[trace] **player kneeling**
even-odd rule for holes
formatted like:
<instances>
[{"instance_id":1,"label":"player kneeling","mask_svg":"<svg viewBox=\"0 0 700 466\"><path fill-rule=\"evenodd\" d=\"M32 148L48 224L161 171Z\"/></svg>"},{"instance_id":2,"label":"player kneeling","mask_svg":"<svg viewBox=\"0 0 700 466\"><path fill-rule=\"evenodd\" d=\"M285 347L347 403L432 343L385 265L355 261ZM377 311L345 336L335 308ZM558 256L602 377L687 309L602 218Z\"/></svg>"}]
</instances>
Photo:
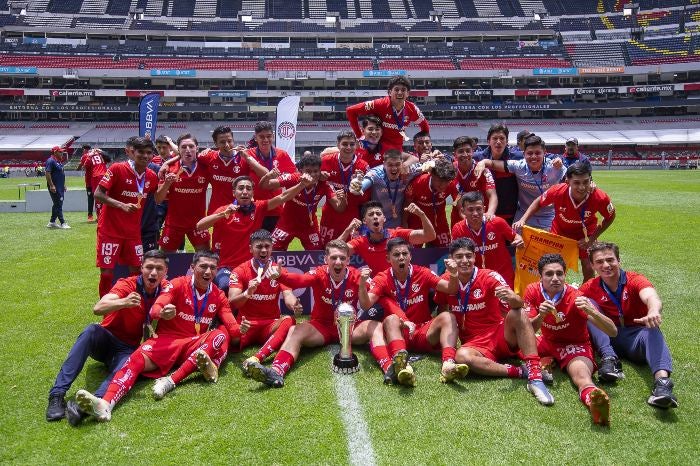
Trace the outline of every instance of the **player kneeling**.
<instances>
[{"instance_id":1,"label":"player kneeling","mask_svg":"<svg viewBox=\"0 0 700 466\"><path fill-rule=\"evenodd\" d=\"M573 383L577 386L581 400L590 410L594 424L609 425L609 397L604 391L593 384L592 377L595 366L587 325L590 322L611 337L617 336L617 330L612 320L601 313L594 306L581 292L565 283L566 266L561 254L544 254L538 262L538 270L541 278L541 282L528 285L525 294L525 299L529 306L531 321L535 330L541 329L542 336L537 347L540 356L549 356L554 358L561 368L566 370Z\"/></svg>"},{"instance_id":2,"label":"player kneeling","mask_svg":"<svg viewBox=\"0 0 700 466\"><path fill-rule=\"evenodd\" d=\"M212 283L218 264L218 255L209 251L201 251L194 254L192 265L193 277L184 276L173 279L167 290L163 290L151 308L150 317L159 320L157 334L143 343L131 356L113 378L104 396L99 398L84 390L77 391L76 399L81 409L95 416L98 421L110 421L113 408L120 399L130 391L140 374L152 378L158 377L153 388L154 398L160 399L186 377L198 369L208 381L216 382L218 378L218 366L225 358L230 340L234 344L238 343L241 333L238 325L232 314L226 296ZM210 330L215 317L224 325ZM175 365L181 366L169 376L165 376Z\"/></svg>"}]
</instances>

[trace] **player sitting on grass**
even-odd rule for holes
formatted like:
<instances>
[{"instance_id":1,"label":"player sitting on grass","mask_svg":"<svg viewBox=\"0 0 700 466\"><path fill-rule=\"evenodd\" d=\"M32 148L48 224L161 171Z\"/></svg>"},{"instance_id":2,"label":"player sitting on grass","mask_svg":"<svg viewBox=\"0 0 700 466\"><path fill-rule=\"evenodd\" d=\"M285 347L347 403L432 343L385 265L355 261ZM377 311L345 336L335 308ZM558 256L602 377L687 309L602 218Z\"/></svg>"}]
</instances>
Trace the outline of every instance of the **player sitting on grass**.
<instances>
[{"instance_id":1,"label":"player sitting on grass","mask_svg":"<svg viewBox=\"0 0 700 466\"><path fill-rule=\"evenodd\" d=\"M647 400L648 404L662 409L678 407L678 402L672 391L674 385L670 377L672 370L672 357L660 328L662 303L655 289L648 279L642 275L631 271L626 271L621 268L618 245L611 243L594 243L589 250L589 258L598 277L590 280L583 284L580 289L585 295L598 303L603 313L611 319L617 327L617 336L612 338L589 324L589 330L593 344L601 355L602 360L598 375L601 381L614 381L624 377L617 353L637 362L647 361L655 380L651 396Z\"/></svg>"},{"instance_id":2,"label":"player sitting on grass","mask_svg":"<svg viewBox=\"0 0 700 466\"><path fill-rule=\"evenodd\" d=\"M455 357L457 363L467 364L473 372L484 375L514 378L524 378L528 380L527 388L543 406L555 403L553 397L543 383L543 376L537 351L535 335L520 297L514 293L500 274L494 271L475 267L475 243L467 238L459 238L451 243L449 250L451 259L455 261L457 265L459 284L457 294L438 293L435 300L439 304L446 304L456 317L461 345ZM501 364L496 361L520 355L519 349L526 364L519 367L508 364Z\"/></svg>"},{"instance_id":3,"label":"player sitting on grass","mask_svg":"<svg viewBox=\"0 0 700 466\"><path fill-rule=\"evenodd\" d=\"M66 405L64 396L82 369L89 356L105 364L110 373L95 393L99 397L103 396L114 375L138 346L144 333L144 329L150 321L148 314L152 305L162 290L167 289L169 284L165 277L167 273L168 260L164 253L156 250L145 253L140 275L119 279L109 292L99 300L92 311L97 315L104 316L101 324L89 324L79 336L61 367L54 384L49 393L49 402L46 414L47 421L55 421L67 416L70 425L77 426L86 415L73 400Z\"/></svg>"},{"instance_id":4,"label":"player sitting on grass","mask_svg":"<svg viewBox=\"0 0 700 466\"><path fill-rule=\"evenodd\" d=\"M100 398L84 390L78 390L76 399L81 409L95 416L98 421L110 421L113 407L130 391L140 374L150 378L159 377L152 388L155 399L161 399L186 377L198 369L209 382L216 382L218 378L218 366L225 358L229 343L238 344L241 332L237 323L231 312L226 295L213 284L219 257L210 251L201 251L194 254L192 265L193 275L178 277L172 280L169 288L163 291L151 308L150 317L159 320L156 334L142 344L115 375L104 396ZM215 317L222 323L218 328L211 328ZM168 372L178 364L179 368L167 377Z\"/></svg>"},{"instance_id":5,"label":"player sitting on grass","mask_svg":"<svg viewBox=\"0 0 700 466\"><path fill-rule=\"evenodd\" d=\"M535 331L540 330L542 334L537 347L540 356L553 357L562 369L566 371L578 390L581 401L589 408L594 424L609 425L609 396L601 389L596 387L591 379L595 366L587 325L594 325L607 335L614 336L618 333L613 321L602 314L596 308L581 292L565 283L566 265L560 254L544 254L538 262L538 269L540 276L540 282L532 283L526 288L524 298L529 308L530 319Z\"/></svg>"}]
</instances>

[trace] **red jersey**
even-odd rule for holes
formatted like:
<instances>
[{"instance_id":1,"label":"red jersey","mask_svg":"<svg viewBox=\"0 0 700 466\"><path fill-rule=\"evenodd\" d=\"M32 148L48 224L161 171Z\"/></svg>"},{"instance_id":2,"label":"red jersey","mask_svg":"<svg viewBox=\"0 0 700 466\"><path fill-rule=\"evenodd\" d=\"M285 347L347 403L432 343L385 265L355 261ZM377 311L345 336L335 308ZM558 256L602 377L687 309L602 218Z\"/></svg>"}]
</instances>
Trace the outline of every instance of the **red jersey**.
<instances>
[{"instance_id":1,"label":"red jersey","mask_svg":"<svg viewBox=\"0 0 700 466\"><path fill-rule=\"evenodd\" d=\"M431 290L435 290L441 278L434 273L428 268L420 266L414 264L410 266L408 277L403 284L394 278L393 269L386 270L378 274L372 281L370 292L379 297L383 296L391 299L400 306L409 320L419 326L432 318L428 300Z\"/></svg>"},{"instance_id":2,"label":"red jersey","mask_svg":"<svg viewBox=\"0 0 700 466\"><path fill-rule=\"evenodd\" d=\"M557 319L550 313L546 314L542 321L541 332L544 339L556 345L563 346L574 344L584 345L589 344L589 333L587 327L588 315L575 305L575 299L584 294L571 286L566 286L562 297L554 303L557 311ZM531 318L537 316L539 307L545 300L540 281L528 285L524 295L524 299Z\"/></svg>"},{"instance_id":3,"label":"red jersey","mask_svg":"<svg viewBox=\"0 0 700 466\"><path fill-rule=\"evenodd\" d=\"M430 186L431 174L424 173L413 180L406 188L404 205L408 205L413 202L420 207L430 220L434 227L437 235L436 239L430 244L442 247L447 247L451 241L450 236L450 230L447 223L446 212L446 199L449 195L455 200L457 196L457 189L455 183L449 184L447 189L443 193L434 192ZM408 220L408 227L414 229L418 229L422 228L420 218L414 215L409 215Z\"/></svg>"},{"instance_id":4,"label":"red jersey","mask_svg":"<svg viewBox=\"0 0 700 466\"><path fill-rule=\"evenodd\" d=\"M474 174L474 170L476 163L472 161L472 169L464 173L461 172L456 161L454 165L457 175L454 182L460 196L465 193L470 192L477 191L482 194L484 201L484 210L488 211L488 204L489 200L486 192L491 189L495 190L495 182L492 174L489 169L485 169L482 175L477 179ZM458 205L453 206L451 214L451 224L453 228L462 218L460 214L461 202L458 202Z\"/></svg>"},{"instance_id":5,"label":"red jersey","mask_svg":"<svg viewBox=\"0 0 700 466\"><path fill-rule=\"evenodd\" d=\"M165 305L172 304L176 307L176 316L169 320L159 319L156 331L159 336L174 338L190 338L205 333L215 317L226 329L231 339L240 337L240 331L239 326L232 314L228 300L224 294L215 284L211 283L207 291L200 294L194 287L194 277L182 276L173 279L169 288L163 290L152 307L150 313L151 317L156 319ZM201 310L202 314L197 316L195 310L195 303ZM198 333L195 325L199 321L200 328Z\"/></svg>"},{"instance_id":6,"label":"red jersey","mask_svg":"<svg viewBox=\"0 0 700 466\"><path fill-rule=\"evenodd\" d=\"M362 235L352 239L348 244L353 249L354 253L362 258L370 269L373 276L388 269L391 265L387 259L387 253L386 244L390 238L399 237L409 241L410 234L414 230L401 228L387 229L382 240L378 242L371 242L368 235Z\"/></svg>"},{"instance_id":7,"label":"red jersey","mask_svg":"<svg viewBox=\"0 0 700 466\"><path fill-rule=\"evenodd\" d=\"M106 172L99 184L112 199L124 203L139 204L139 195L143 196L139 207L135 212L129 213L104 203L98 219L98 228L99 232L109 238L134 240L141 244L141 218L144 206L146 205L145 198L147 194L155 192L158 184L158 177L154 172L148 169L141 175L137 175L129 162L120 162L112 165Z\"/></svg>"},{"instance_id":8,"label":"red jersey","mask_svg":"<svg viewBox=\"0 0 700 466\"><path fill-rule=\"evenodd\" d=\"M264 277L255 292L238 310L239 321L244 316L249 320L269 320L279 318L281 314L279 302L279 297L281 292L289 289L287 286L280 284L278 280L271 280ZM229 285L230 289L238 289L244 292L248 287L249 282L257 277L257 265L253 262L256 260L252 259L237 266L231 273Z\"/></svg>"},{"instance_id":9,"label":"red jersey","mask_svg":"<svg viewBox=\"0 0 700 466\"><path fill-rule=\"evenodd\" d=\"M81 157L81 163L85 169L85 177L86 185L90 185L94 190L107 170L106 164L104 159L100 152L96 151L91 151ZM89 174L90 178L87 178Z\"/></svg>"},{"instance_id":10,"label":"red jersey","mask_svg":"<svg viewBox=\"0 0 700 466\"><path fill-rule=\"evenodd\" d=\"M540 196L541 207L553 205L555 209L555 216L551 228L551 233L577 240L584 238L583 231L584 222L588 236L592 235L596 230L598 220L595 213L600 214L605 220L610 219L616 211L608 195L597 187L580 203L576 204L571 195L570 186L566 183L561 183L551 187Z\"/></svg>"},{"instance_id":11,"label":"red jersey","mask_svg":"<svg viewBox=\"0 0 700 466\"><path fill-rule=\"evenodd\" d=\"M463 344L477 340L482 340L485 344L491 341L492 336L504 320L503 315L510 310L507 302L499 300L494 293L496 288L507 284L501 275L492 270L475 267L476 276L473 275L469 283L460 283L457 295L447 295L438 291L434 300L438 304L446 304L451 312L455 313L460 331L460 340ZM450 278L447 272L442 278Z\"/></svg>"},{"instance_id":12,"label":"red jersey","mask_svg":"<svg viewBox=\"0 0 700 466\"><path fill-rule=\"evenodd\" d=\"M358 139L358 147L355 153L359 156L368 164L369 168L373 168L379 166L383 164L383 149L381 143L378 143L373 149L362 139Z\"/></svg>"},{"instance_id":13,"label":"red jersey","mask_svg":"<svg viewBox=\"0 0 700 466\"><path fill-rule=\"evenodd\" d=\"M91 187L92 171L92 167L87 167L86 162L90 157L90 151L83 153L80 160L78 169L83 166L84 172L85 184L87 187Z\"/></svg>"},{"instance_id":14,"label":"red jersey","mask_svg":"<svg viewBox=\"0 0 700 466\"><path fill-rule=\"evenodd\" d=\"M339 283L334 282L330 276L327 265L315 268L304 274L293 274L283 271L278 280L292 289L313 287L313 307L311 313L311 321L317 321L325 326L335 326L335 310L340 303L348 303L355 308L357 307L360 272L353 267L347 267L346 278Z\"/></svg>"},{"instance_id":15,"label":"red jersey","mask_svg":"<svg viewBox=\"0 0 700 466\"><path fill-rule=\"evenodd\" d=\"M384 150L393 149L401 149L404 143L404 139L400 132L405 130L412 122L420 126L421 131L430 132L429 124L419 109L413 102L405 101L404 107L401 112L395 112L391 104L390 96L385 97L363 102L347 107L346 114L350 124L354 132L359 139L362 135L358 119L364 115L375 115L382 120L383 133L381 141Z\"/></svg>"},{"instance_id":16,"label":"red jersey","mask_svg":"<svg viewBox=\"0 0 700 466\"><path fill-rule=\"evenodd\" d=\"M264 157L258 148L251 148L246 151L257 160L256 161L269 170L276 167L282 174L286 173L291 174L297 172L296 167L289 154L282 149L277 148L273 148L274 152L272 159ZM259 188L259 184L260 178L253 171L250 175L254 183L254 195L256 200L268 200L282 193L281 189L272 190ZM265 214L267 216L280 216L283 211L283 206L279 206Z\"/></svg>"},{"instance_id":17,"label":"red jersey","mask_svg":"<svg viewBox=\"0 0 700 466\"><path fill-rule=\"evenodd\" d=\"M324 226L333 231L336 238L349 224L355 218L359 218L361 205L368 200L371 194L369 191L363 195L357 195L349 193L349 184L355 171L359 170L365 173L369 168L368 164L357 155L354 156L352 162L346 166L341 163L339 154L332 154L322 157L321 170L329 173L329 178L325 181L335 190L344 189L346 193L347 206L344 212L336 212L327 201L322 208L321 226Z\"/></svg>"},{"instance_id":18,"label":"red jersey","mask_svg":"<svg viewBox=\"0 0 700 466\"><path fill-rule=\"evenodd\" d=\"M483 222L478 231L471 230L465 219L452 226L452 240L464 237L471 239L476 244L475 253L477 266L497 271L512 288L515 276L510 254L507 247L515 238L515 233L505 220L499 217L494 217L490 222Z\"/></svg>"},{"instance_id":19,"label":"red jersey","mask_svg":"<svg viewBox=\"0 0 700 466\"><path fill-rule=\"evenodd\" d=\"M654 288L651 283L644 275L629 271L621 271L620 282L622 289L619 295L621 299L614 297L618 290L609 290L612 294L607 293L603 286L602 278L598 277L589 280L580 287L580 291L587 297L595 301L599 306L603 314L610 318L617 326L621 326L620 317L620 311L613 297L620 303L622 312L624 319L624 326L639 326L643 324L634 323L634 319L645 317L648 313L648 309L646 305L641 299L639 293L645 288Z\"/></svg>"},{"instance_id":20,"label":"red jersey","mask_svg":"<svg viewBox=\"0 0 700 466\"><path fill-rule=\"evenodd\" d=\"M241 156L236 154L230 159L226 161L221 158L218 150L213 150L202 155L198 155L197 160L203 164L206 168L208 182L211 184L212 190L208 208L208 215L214 213L219 207L228 205L233 202L234 197L232 183L237 177L250 174L250 169L245 159Z\"/></svg>"},{"instance_id":21,"label":"red jersey","mask_svg":"<svg viewBox=\"0 0 700 466\"><path fill-rule=\"evenodd\" d=\"M100 325L111 332L116 338L130 346L138 346L141 341L143 334L143 325L147 322L146 318L151 307L161 290L166 290L170 286L168 280L163 280L157 289L153 298L146 297L138 285L138 280L141 276L131 276L131 277L119 279L108 293L117 295L120 299L124 298L133 292L138 292L142 297L141 302L138 306L123 308L105 315Z\"/></svg>"},{"instance_id":22,"label":"red jersey","mask_svg":"<svg viewBox=\"0 0 700 466\"><path fill-rule=\"evenodd\" d=\"M249 212L244 212L241 208L231 214L230 219L223 218L214 224L214 235L222 239L219 248L220 259L219 266L233 269L243 262L252 258L248 242L248 237L255 231L261 228L264 218L268 211L267 209L268 200L259 200L254 202L254 208ZM225 211L227 206L222 206L213 213L217 213Z\"/></svg>"},{"instance_id":23,"label":"red jersey","mask_svg":"<svg viewBox=\"0 0 700 466\"><path fill-rule=\"evenodd\" d=\"M196 163L194 169L191 173L184 170L179 175L179 180L172 183L167 193L168 209L165 221L166 226L190 230L194 229L198 221L205 216L206 209L207 179L207 170L203 164ZM169 167L169 172L178 174L182 163L178 162Z\"/></svg>"},{"instance_id":24,"label":"red jersey","mask_svg":"<svg viewBox=\"0 0 700 466\"><path fill-rule=\"evenodd\" d=\"M327 204L329 199L336 197L331 185L324 181L319 181L316 185L309 188L304 188L292 199L286 203L283 211L281 217L287 220L288 224L310 226L317 223L316 212L320 201L325 195ZM301 174L297 172L293 173L284 173L278 178L283 188L290 188L298 184L301 179ZM347 223L343 228L347 227Z\"/></svg>"}]
</instances>

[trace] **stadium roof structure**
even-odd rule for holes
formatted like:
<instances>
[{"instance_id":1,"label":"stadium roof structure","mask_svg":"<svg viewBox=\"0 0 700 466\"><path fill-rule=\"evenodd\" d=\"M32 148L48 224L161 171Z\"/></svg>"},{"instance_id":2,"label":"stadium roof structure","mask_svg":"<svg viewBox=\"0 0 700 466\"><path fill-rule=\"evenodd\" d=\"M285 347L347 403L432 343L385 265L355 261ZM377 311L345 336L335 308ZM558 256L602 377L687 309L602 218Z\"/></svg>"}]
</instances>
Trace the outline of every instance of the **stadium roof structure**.
<instances>
[{"instance_id":1,"label":"stadium roof structure","mask_svg":"<svg viewBox=\"0 0 700 466\"><path fill-rule=\"evenodd\" d=\"M578 139L580 145L594 146L637 145L689 144L700 143L700 128L695 129L674 129L646 130L584 131L576 130L573 135ZM571 130L566 132L536 132L549 145L564 145L567 139L573 136ZM516 140L511 140L510 143L515 144Z\"/></svg>"},{"instance_id":2,"label":"stadium roof structure","mask_svg":"<svg viewBox=\"0 0 700 466\"><path fill-rule=\"evenodd\" d=\"M66 147L68 143L76 138L72 135L58 134L60 135L12 135L0 136L0 151L41 151L49 152L51 148L55 146Z\"/></svg>"}]
</instances>

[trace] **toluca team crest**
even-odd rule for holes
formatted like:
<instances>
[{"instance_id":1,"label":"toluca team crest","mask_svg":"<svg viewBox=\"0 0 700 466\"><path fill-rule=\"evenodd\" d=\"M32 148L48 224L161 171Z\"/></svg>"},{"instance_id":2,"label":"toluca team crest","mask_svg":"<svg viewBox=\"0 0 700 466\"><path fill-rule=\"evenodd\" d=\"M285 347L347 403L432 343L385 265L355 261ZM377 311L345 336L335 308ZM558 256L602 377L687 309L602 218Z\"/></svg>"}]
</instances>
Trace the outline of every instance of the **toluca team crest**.
<instances>
[{"instance_id":1,"label":"toluca team crest","mask_svg":"<svg viewBox=\"0 0 700 466\"><path fill-rule=\"evenodd\" d=\"M294 124L288 121L284 121L280 123L277 129L277 133L280 138L290 139L294 137L296 133L296 128Z\"/></svg>"}]
</instances>

